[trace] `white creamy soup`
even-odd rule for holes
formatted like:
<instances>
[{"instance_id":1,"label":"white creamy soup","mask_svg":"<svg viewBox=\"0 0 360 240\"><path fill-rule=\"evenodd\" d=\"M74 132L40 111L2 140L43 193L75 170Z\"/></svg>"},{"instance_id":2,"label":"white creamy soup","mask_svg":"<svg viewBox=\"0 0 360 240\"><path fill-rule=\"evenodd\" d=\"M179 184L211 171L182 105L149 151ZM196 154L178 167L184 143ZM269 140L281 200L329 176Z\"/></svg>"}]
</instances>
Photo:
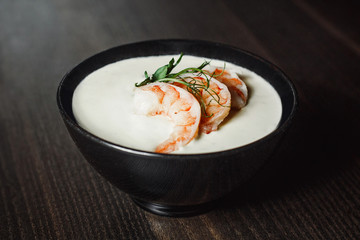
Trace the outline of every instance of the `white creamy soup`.
<instances>
[{"instance_id":1,"label":"white creamy soup","mask_svg":"<svg viewBox=\"0 0 360 240\"><path fill-rule=\"evenodd\" d=\"M167 56L156 56L135 58L119 61L105 66L88 75L77 87L74 92L72 105L74 115L79 125L96 136L119 145L145 151L154 151L157 145L166 140L171 135L173 123L164 116L147 116L135 114L133 100L135 83L143 82L145 69L149 74L155 73L156 69L167 64L172 57L176 59L180 56L165 55ZM267 135L276 129L281 117L282 109L280 97L270 84L257 74L245 68L226 62L226 69L231 69L238 73L249 89L249 97L247 105L239 111L233 110L220 126L218 130L207 134L200 134L187 145L172 153L182 154L205 153L221 151L231 149L251 143ZM180 63L172 72L176 72L187 67L196 67L200 65L206 60L211 60L210 65L224 67L224 61L207 59L184 55Z\"/></svg>"}]
</instances>

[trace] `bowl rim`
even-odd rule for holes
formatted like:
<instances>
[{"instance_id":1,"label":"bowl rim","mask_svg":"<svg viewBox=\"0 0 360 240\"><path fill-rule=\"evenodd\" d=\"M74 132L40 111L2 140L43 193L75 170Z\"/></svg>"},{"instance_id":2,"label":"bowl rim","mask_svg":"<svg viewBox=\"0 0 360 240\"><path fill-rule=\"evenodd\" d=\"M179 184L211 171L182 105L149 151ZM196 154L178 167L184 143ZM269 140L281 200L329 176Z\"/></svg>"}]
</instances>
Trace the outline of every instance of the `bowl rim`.
<instances>
[{"instance_id":1,"label":"bowl rim","mask_svg":"<svg viewBox=\"0 0 360 240\"><path fill-rule=\"evenodd\" d=\"M222 43L203 40L189 39L155 39L151 40L141 41L119 45L107 49L99 52L83 60L65 74L60 82L58 86L56 95L58 108L63 120L82 135L108 147L125 152L130 154L144 156L152 158L166 158L187 160L188 159L207 159L210 155L212 158L217 157L221 157L225 155L232 155L244 150L250 148L270 139L279 134L287 129L293 120L297 111L299 103L298 100L298 94L294 84L290 79L279 67L267 60L253 53L243 49ZM220 151L205 153L192 153L188 154L174 153L166 154L168 153L159 153L136 149L111 142L95 135L81 127L67 112L63 106L61 94L62 92L64 83L70 74L76 70L81 65L85 62L107 52L113 51L120 48L134 46L142 44L163 43L168 43L172 42L201 44L223 48L226 48L232 51L240 52L249 56L273 69L273 71L277 72L280 76L290 86L293 102L290 113L283 123L270 133L252 142L235 148Z\"/></svg>"}]
</instances>

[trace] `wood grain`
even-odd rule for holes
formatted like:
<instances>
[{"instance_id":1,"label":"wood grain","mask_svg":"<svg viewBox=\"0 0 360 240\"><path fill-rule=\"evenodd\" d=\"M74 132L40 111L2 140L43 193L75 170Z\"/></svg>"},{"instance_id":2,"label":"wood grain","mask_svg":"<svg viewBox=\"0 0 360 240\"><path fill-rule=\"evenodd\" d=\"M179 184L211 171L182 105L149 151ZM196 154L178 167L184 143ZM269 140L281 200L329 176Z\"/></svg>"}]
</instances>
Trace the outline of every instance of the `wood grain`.
<instances>
[{"instance_id":1,"label":"wood grain","mask_svg":"<svg viewBox=\"0 0 360 240\"><path fill-rule=\"evenodd\" d=\"M358 1L327 2L302 0L256 1L217 0L171 1L160 0L88 1L48 1L2 0L0 7L0 239L360 239L360 158L358 141L360 122L359 52L360 40L358 9ZM269 165L261 173L263 181L252 182L245 191L235 193L223 200L219 207L203 215L187 218L167 218L153 215L138 208L128 197L101 178L85 161L69 137L58 112L55 99L56 88L63 75L82 60L100 51L121 44L159 38L186 38L216 41L233 45L261 55L281 67L293 80L299 92L300 110L294 126L276 158L281 164L277 172L272 171L277 166Z\"/></svg>"}]
</instances>

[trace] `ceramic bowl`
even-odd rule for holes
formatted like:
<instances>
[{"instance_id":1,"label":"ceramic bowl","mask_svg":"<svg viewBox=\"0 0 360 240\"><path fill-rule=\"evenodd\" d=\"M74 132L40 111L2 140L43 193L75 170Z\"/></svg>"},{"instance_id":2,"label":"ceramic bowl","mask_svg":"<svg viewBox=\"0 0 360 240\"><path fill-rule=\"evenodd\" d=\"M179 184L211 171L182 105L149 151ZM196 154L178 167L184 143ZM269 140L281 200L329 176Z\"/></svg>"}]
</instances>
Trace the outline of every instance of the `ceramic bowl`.
<instances>
[{"instance_id":1,"label":"ceramic bowl","mask_svg":"<svg viewBox=\"0 0 360 240\"><path fill-rule=\"evenodd\" d=\"M73 140L87 161L106 179L122 191L130 195L133 200L141 207L153 213L168 216L184 216L198 214L213 207L215 202L241 186L247 183L266 162L274 152L290 125L294 116L297 104L296 92L293 84L280 69L269 62L255 55L240 49L217 43L189 40L155 40L119 46L99 53L83 61L64 76L58 88L57 101L60 113ZM72 111L72 99L75 88L90 73L108 64L124 59L145 56L179 54L181 51L186 55L202 56L211 59L219 59L239 65L257 73L270 83L279 94L282 104L282 117L277 129L270 134L250 144L230 150L215 153L182 155L174 154L162 154L142 151L114 144L98 137L85 130L77 124Z\"/></svg>"}]
</instances>

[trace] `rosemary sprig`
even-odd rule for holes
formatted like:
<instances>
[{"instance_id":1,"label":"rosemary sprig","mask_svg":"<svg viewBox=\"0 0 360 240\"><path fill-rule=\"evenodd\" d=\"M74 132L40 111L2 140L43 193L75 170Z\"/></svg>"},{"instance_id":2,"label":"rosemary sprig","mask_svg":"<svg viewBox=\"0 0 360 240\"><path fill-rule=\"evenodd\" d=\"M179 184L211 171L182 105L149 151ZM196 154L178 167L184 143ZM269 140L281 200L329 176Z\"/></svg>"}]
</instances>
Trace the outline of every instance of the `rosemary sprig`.
<instances>
[{"instance_id":1,"label":"rosemary sprig","mask_svg":"<svg viewBox=\"0 0 360 240\"><path fill-rule=\"evenodd\" d=\"M169 82L174 83L174 82L185 85L188 91L194 95L198 100L200 104L202 111L206 117L210 117L214 114L208 115L206 112L206 107L210 104L212 100L216 101L220 106L227 107L220 103L220 97L214 90L210 88L210 82L211 78L219 76L223 73L224 69L220 74L216 75L214 73L209 77L207 72L202 69L211 63L208 61L204 61L200 66L196 67L192 67L186 68L176 73L170 73L180 62L183 56L182 52L176 63L173 57L168 64L161 67L156 70L154 74L150 77L146 71L144 72L145 78L142 82L134 84L136 87L140 87L150 83L157 82ZM200 82L193 77L189 76L185 77L181 76L189 73L193 73L199 76L203 75L206 79L205 83ZM202 91L206 91L212 98L207 104L202 97Z\"/></svg>"}]
</instances>

